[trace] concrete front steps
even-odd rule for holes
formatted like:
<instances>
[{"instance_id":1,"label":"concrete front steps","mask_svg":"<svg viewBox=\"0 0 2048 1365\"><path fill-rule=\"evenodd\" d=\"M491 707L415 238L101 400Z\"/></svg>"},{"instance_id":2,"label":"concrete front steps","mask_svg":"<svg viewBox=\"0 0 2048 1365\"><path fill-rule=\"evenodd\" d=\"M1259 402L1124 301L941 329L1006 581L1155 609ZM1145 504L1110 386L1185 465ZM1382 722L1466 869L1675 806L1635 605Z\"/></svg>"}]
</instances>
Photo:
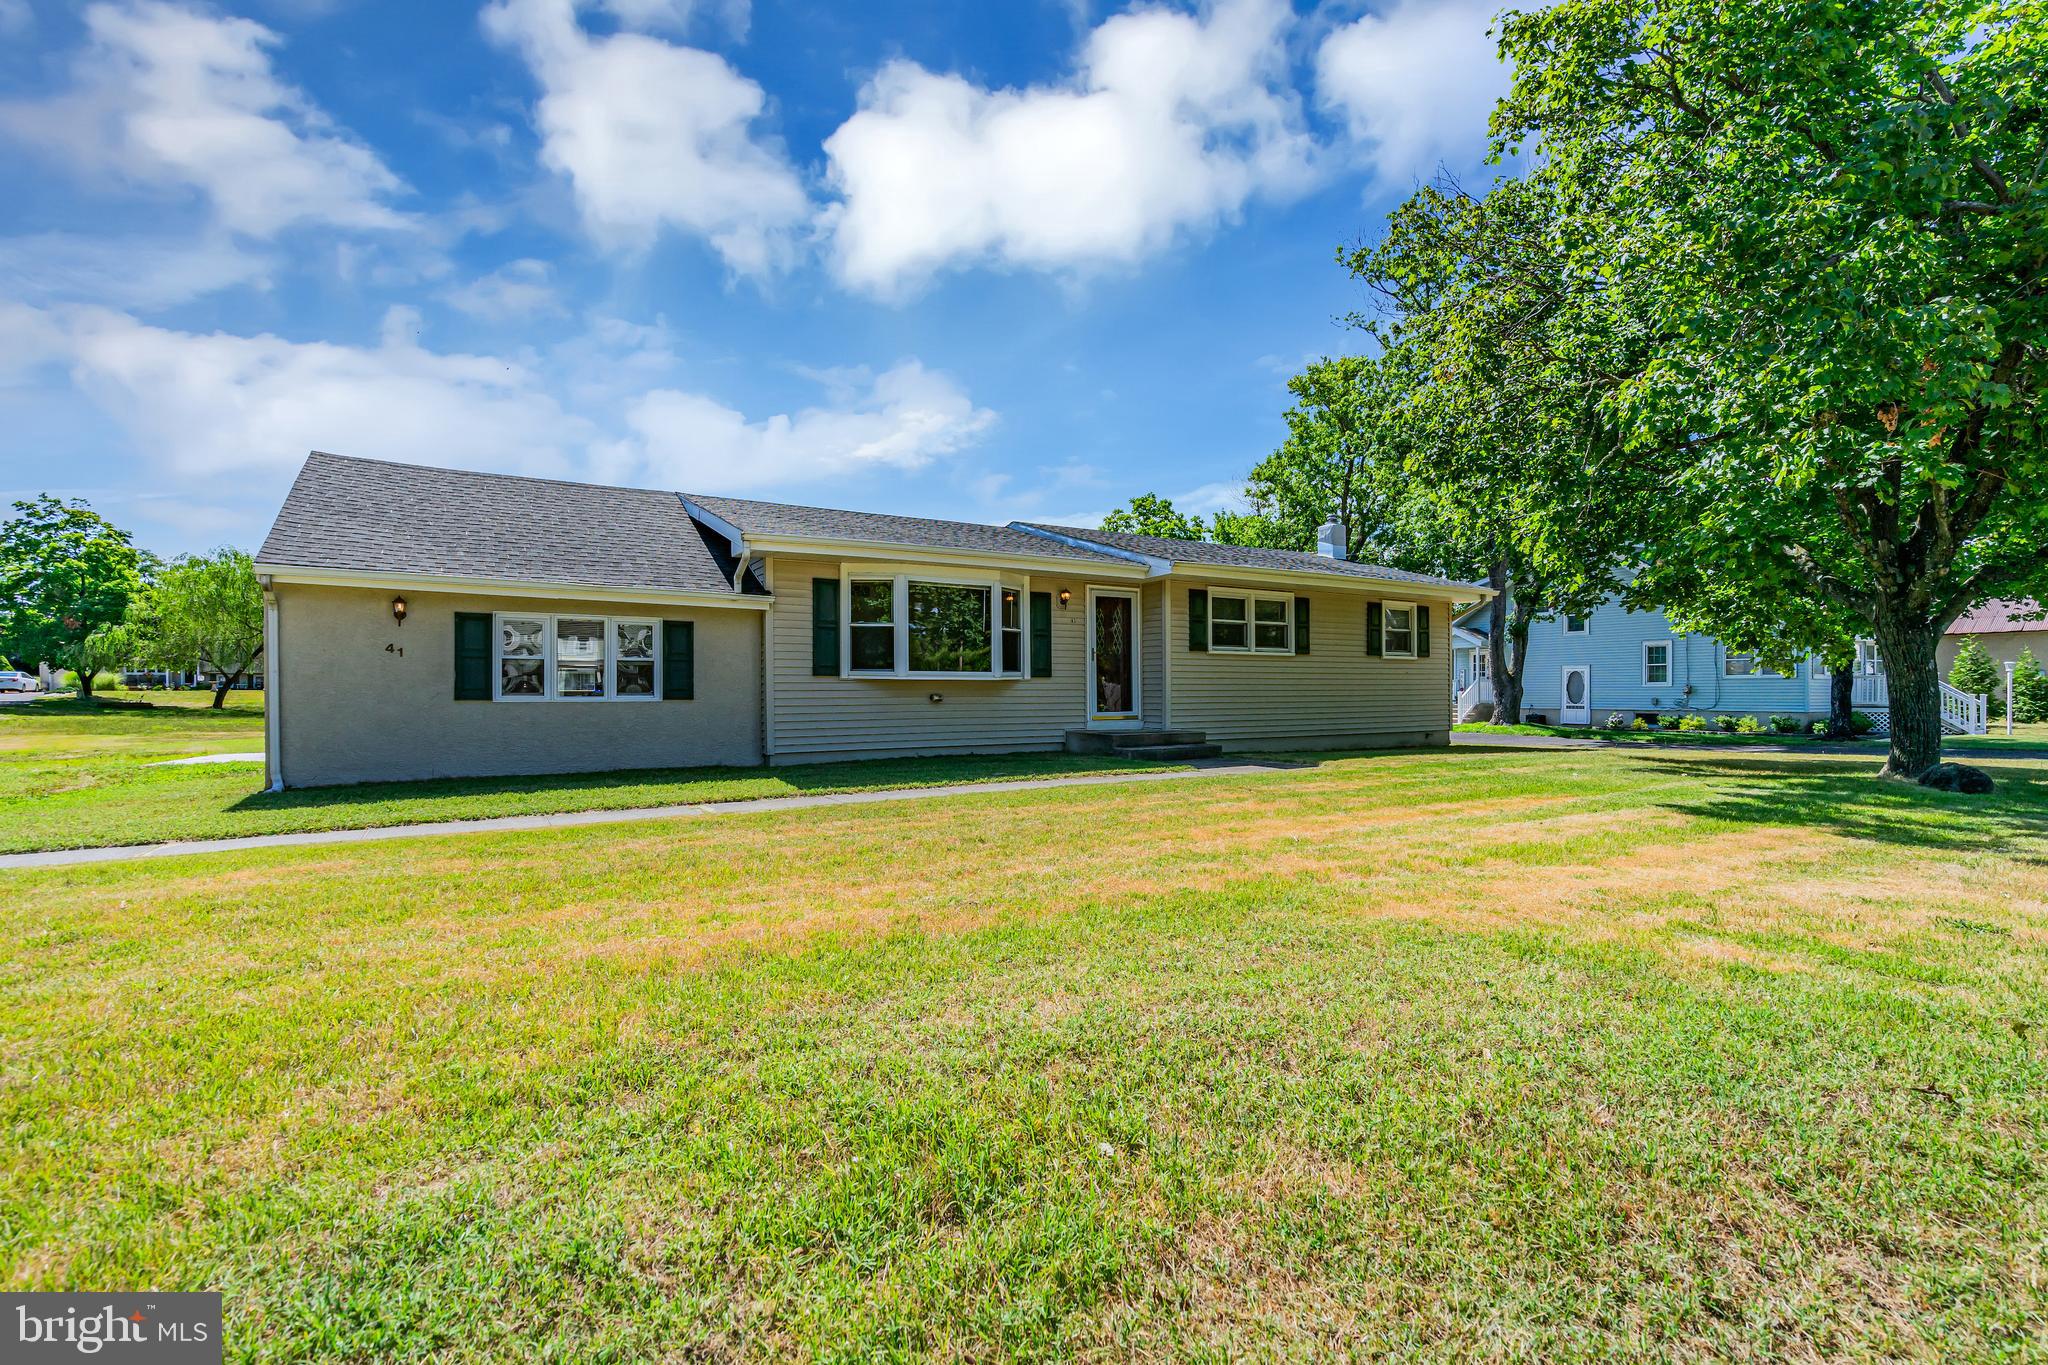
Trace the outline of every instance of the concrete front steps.
<instances>
[{"instance_id":1,"label":"concrete front steps","mask_svg":"<svg viewBox=\"0 0 2048 1365\"><path fill-rule=\"evenodd\" d=\"M1217 757L1222 751L1221 746L1207 742L1205 732L1193 730L1132 730L1104 731L1079 729L1066 731L1065 748L1068 753L1114 755L1120 757L1160 761L1181 761Z\"/></svg>"}]
</instances>

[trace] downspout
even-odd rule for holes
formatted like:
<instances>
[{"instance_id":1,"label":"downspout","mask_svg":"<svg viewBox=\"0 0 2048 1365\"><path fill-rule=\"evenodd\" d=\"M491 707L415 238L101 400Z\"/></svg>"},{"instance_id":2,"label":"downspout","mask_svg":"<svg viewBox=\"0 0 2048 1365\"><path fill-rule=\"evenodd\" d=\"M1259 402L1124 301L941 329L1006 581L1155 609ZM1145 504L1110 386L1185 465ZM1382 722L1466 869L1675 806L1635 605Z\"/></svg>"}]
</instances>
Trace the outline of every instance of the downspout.
<instances>
[{"instance_id":1,"label":"downspout","mask_svg":"<svg viewBox=\"0 0 2048 1365\"><path fill-rule=\"evenodd\" d=\"M263 590L264 612L264 656L265 690L264 704L265 768L267 790L280 793L285 787L281 748L282 672L279 653L279 605L272 580L266 574L259 581Z\"/></svg>"}]
</instances>

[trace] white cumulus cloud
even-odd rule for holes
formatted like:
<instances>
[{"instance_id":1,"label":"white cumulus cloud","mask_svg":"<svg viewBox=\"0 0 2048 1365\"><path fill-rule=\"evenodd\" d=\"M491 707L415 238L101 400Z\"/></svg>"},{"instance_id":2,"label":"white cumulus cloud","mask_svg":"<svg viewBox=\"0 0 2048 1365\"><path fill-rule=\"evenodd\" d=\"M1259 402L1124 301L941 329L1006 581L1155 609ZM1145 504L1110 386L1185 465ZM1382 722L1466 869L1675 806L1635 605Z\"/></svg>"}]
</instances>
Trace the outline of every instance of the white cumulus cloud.
<instances>
[{"instance_id":1,"label":"white cumulus cloud","mask_svg":"<svg viewBox=\"0 0 2048 1365\"><path fill-rule=\"evenodd\" d=\"M1381 177L1427 177L1439 163L1475 160L1486 148L1488 119L1495 103L1508 90L1512 72L1500 59L1488 28L1506 0L1401 0L1395 6L1336 29L1324 40L1315 60L1318 105L1345 121L1351 137L1362 145Z\"/></svg>"},{"instance_id":2,"label":"white cumulus cloud","mask_svg":"<svg viewBox=\"0 0 2048 1365\"><path fill-rule=\"evenodd\" d=\"M278 35L252 20L218 16L158 0L94 4L85 11L88 45L73 59L71 88L46 100L0 103L0 130L84 169L148 188L193 190L205 197L221 227L266 238L302 223L352 229L390 229L408 223L388 202L405 187L374 153L336 128L299 90L277 78L269 57Z\"/></svg>"},{"instance_id":3,"label":"white cumulus cloud","mask_svg":"<svg viewBox=\"0 0 2048 1365\"><path fill-rule=\"evenodd\" d=\"M444 290L441 295L443 300L460 311L484 321L501 322L563 312L563 306L552 283L552 269L546 261L528 258L511 262L488 274Z\"/></svg>"},{"instance_id":4,"label":"white cumulus cloud","mask_svg":"<svg viewBox=\"0 0 2048 1365\"><path fill-rule=\"evenodd\" d=\"M542 88L535 114L545 164L568 178L587 228L602 243L630 248L645 247L665 227L705 238L736 273L761 273L781 263L791 252L791 233L809 214L808 196L779 146L754 134L753 126L765 110L765 92L717 55L630 30L594 37L578 21L574 0L499 0L483 12L486 32L521 53ZM614 2L621 18L665 7Z\"/></svg>"},{"instance_id":5,"label":"white cumulus cloud","mask_svg":"<svg viewBox=\"0 0 2048 1365\"><path fill-rule=\"evenodd\" d=\"M664 389L648 393L628 410L628 423L642 445L651 474L659 481L694 492L735 492L887 470L915 471L973 444L996 420L994 412L976 406L954 381L911 360L872 377L863 372L834 371L828 386L833 406L807 408L757 421L704 395Z\"/></svg>"},{"instance_id":6,"label":"white cumulus cloud","mask_svg":"<svg viewBox=\"0 0 2048 1365\"><path fill-rule=\"evenodd\" d=\"M1110 18L1087 35L1071 79L1059 84L998 91L900 59L884 66L861 92L859 110L825 141L830 181L840 198L824 215L837 274L853 287L887 295L947 267L978 262L1050 270L1128 263L1170 242L1177 234L1231 218L1255 195L1282 197L1304 190L1314 179L1316 152L1288 78L1285 38L1293 16L1285 0L1217 0L1198 15L1146 8Z\"/></svg>"},{"instance_id":7,"label":"white cumulus cloud","mask_svg":"<svg viewBox=\"0 0 2048 1365\"><path fill-rule=\"evenodd\" d=\"M125 430L135 459L180 492L216 488L235 500L275 498L308 449L411 462L708 491L764 490L880 471L918 471L973 444L997 419L950 378L909 358L879 373L857 368L818 372L822 401L795 411L754 418L708 394L680 387L665 329L599 319L582 334L544 351L497 355L435 351L421 342L422 317L409 307L390 308L374 345L172 330L105 307L68 305L44 308L0 302L0 383L28 382L44 371L68 371L73 388Z\"/></svg>"}]
</instances>

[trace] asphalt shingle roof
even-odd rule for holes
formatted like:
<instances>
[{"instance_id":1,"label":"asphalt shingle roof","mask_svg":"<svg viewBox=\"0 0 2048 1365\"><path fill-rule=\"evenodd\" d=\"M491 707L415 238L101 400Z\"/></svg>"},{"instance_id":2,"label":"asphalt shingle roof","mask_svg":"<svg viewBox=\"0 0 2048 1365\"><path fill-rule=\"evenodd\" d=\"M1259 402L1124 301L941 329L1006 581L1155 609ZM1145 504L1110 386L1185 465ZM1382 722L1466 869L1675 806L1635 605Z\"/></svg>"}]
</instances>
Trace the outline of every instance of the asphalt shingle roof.
<instances>
[{"instance_id":1,"label":"asphalt shingle roof","mask_svg":"<svg viewBox=\"0 0 2048 1365\"><path fill-rule=\"evenodd\" d=\"M738 528L744 535L766 537L784 536L881 543L929 548L1125 564L1131 562L1125 557L1068 545L1012 527L830 509L723 497L687 495L688 501Z\"/></svg>"},{"instance_id":2,"label":"asphalt shingle roof","mask_svg":"<svg viewBox=\"0 0 2048 1365\"><path fill-rule=\"evenodd\" d=\"M720 540L707 535L684 509L679 494L384 462L315 452L306 459L257 558L260 563L310 568L542 582L612 588L731 593L733 563Z\"/></svg>"},{"instance_id":3,"label":"asphalt shingle roof","mask_svg":"<svg viewBox=\"0 0 2048 1365\"><path fill-rule=\"evenodd\" d=\"M1308 553L1175 539L1093 529L1021 522L1025 526L1163 560L1217 567L1320 574L1440 587L1474 588L1478 585L1391 567L1328 558Z\"/></svg>"}]
</instances>

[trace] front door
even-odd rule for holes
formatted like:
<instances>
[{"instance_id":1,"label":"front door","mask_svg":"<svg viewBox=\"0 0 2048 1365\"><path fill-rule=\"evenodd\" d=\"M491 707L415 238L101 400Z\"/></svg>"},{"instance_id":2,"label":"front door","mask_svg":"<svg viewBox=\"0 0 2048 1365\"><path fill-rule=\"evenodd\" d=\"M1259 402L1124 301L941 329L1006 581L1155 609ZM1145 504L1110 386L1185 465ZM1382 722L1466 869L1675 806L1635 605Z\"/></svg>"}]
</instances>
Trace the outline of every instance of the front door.
<instances>
[{"instance_id":1,"label":"front door","mask_svg":"<svg viewBox=\"0 0 2048 1365\"><path fill-rule=\"evenodd\" d=\"M1094 728L1132 728L1140 725L1137 596L1130 591L1089 589L1089 643L1087 669L1089 693L1089 725Z\"/></svg>"},{"instance_id":2,"label":"front door","mask_svg":"<svg viewBox=\"0 0 2048 1365\"><path fill-rule=\"evenodd\" d=\"M1560 715L1560 723L1566 725L1590 725L1591 711L1589 695L1590 683L1589 669L1584 666L1566 666L1563 671L1563 699Z\"/></svg>"}]
</instances>

